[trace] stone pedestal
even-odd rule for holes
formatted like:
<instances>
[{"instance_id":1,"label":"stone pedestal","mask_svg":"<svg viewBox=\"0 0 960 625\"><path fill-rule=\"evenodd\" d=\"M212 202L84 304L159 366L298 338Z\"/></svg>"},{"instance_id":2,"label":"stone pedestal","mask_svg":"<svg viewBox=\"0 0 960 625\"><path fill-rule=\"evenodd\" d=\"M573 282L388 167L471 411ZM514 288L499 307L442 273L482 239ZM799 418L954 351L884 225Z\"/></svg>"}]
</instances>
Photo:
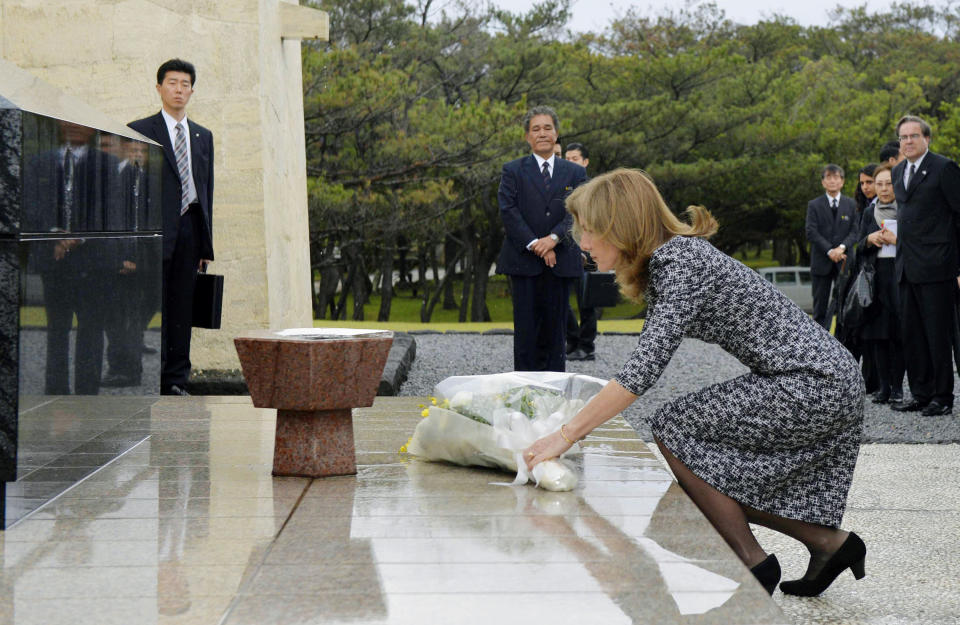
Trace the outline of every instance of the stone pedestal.
<instances>
[{"instance_id":1,"label":"stone pedestal","mask_svg":"<svg viewBox=\"0 0 960 625\"><path fill-rule=\"evenodd\" d=\"M234 342L254 406L278 409L273 475L319 477L357 473L351 408L372 406L393 337L392 332L356 330L337 328L311 328L279 331L255 331L235 338Z\"/></svg>"},{"instance_id":2,"label":"stone pedestal","mask_svg":"<svg viewBox=\"0 0 960 625\"><path fill-rule=\"evenodd\" d=\"M351 409L337 410L300 411L278 410L277 419L273 471L274 475L315 477L319 476L348 475L356 473L355 450Z\"/></svg>"}]
</instances>

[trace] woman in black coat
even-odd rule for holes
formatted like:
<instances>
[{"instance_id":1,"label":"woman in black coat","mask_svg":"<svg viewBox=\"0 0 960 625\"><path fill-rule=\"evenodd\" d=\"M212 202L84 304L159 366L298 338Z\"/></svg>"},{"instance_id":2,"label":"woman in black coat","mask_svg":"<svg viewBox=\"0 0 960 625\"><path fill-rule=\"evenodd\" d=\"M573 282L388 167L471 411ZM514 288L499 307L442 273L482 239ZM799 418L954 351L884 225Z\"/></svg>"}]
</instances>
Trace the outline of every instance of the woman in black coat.
<instances>
[{"instance_id":1,"label":"woman in black coat","mask_svg":"<svg viewBox=\"0 0 960 625\"><path fill-rule=\"evenodd\" d=\"M874 170L874 182L877 192L877 201L865 210L861 223L859 251L862 263L874 263L875 271L873 304L865 311L864 320L859 330L859 337L864 347L865 355L870 354L875 362L880 389L872 396L875 403L898 402L902 400L902 385L905 369L899 329L899 298L894 267L895 259L895 232L890 229L890 221L895 222L897 215L897 205L893 187L891 166L883 163Z\"/></svg>"}]
</instances>

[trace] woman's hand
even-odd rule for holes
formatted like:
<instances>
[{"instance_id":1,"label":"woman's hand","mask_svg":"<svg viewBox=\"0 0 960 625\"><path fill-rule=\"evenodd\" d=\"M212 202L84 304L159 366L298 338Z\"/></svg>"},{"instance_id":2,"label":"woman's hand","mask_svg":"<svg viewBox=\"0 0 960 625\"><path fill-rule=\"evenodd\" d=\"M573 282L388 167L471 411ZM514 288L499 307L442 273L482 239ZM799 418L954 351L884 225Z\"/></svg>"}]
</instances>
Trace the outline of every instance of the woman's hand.
<instances>
[{"instance_id":1,"label":"woman's hand","mask_svg":"<svg viewBox=\"0 0 960 625\"><path fill-rule=\"evenodd\" d=\"M867 240L868 244L876 247L880 247L883 245L882 236L882 231L876 231L871 233L867 236Z\"/></svg>"},{"instance_id":2,"label":"woman's hand","mask_svg":"<svg viewBox=\"0 0 960 625\"><path fill-rule=\"evenodd\" d=\"M532 470L535 465L546 460L551 460L557 458L573 446L565 440L561 435L559 430L536 441L529 447L523 451L523 457L526 462L528 470Z\"/></svg>"},{"instance_id":3,"label":"woman's hand","mask_svg":"<svg viewBox=\"0 0 960 625\"><path fill-rule=\"evenodd\" d=\"M895 245L897 242L897 235L893 232L885 228L877 232L880 234L880 239L884 244Z\"/></svg>"}]
</instances>

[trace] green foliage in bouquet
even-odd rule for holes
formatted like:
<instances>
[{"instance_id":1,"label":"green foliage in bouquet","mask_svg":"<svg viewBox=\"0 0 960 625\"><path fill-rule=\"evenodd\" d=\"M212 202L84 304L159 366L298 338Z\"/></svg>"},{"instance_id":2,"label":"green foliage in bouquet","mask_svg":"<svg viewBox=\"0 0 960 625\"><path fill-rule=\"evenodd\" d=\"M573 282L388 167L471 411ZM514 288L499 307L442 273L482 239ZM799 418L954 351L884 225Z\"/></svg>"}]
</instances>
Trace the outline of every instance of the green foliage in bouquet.
<instances>
[{"instance_id":1,"label":"green foliage in bouquet","mask_svg":"<svg viewBox=\"0 0 960 625\"><path fill-rule=\"evenodd\" d=\"M494 424L494 414L499 411L519 412L531 420L550 414L562 408L566 402L563 395L557 391L530 386L520 386L497 393L475 393L464 391L458 392L451 398L444 400L444 407L478 422L490 425Z\"/></svg>"}]
</instances>

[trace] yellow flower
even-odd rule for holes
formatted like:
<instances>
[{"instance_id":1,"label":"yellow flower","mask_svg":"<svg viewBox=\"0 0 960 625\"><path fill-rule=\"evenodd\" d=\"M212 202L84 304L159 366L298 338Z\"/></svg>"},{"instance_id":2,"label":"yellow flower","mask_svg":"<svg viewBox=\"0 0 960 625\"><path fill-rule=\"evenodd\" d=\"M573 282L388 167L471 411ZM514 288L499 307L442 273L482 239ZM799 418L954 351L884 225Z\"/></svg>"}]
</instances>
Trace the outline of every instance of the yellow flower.
<instances>
[{"instance_id":1,"label":"yellow flower","mask_svg":"<svg viewBox=\"0 0 960 625\"><path fill-rule=\"evenodd\" d=\"M407 453L407 446L405 445L403 445L399 450L400 453Z\"/></svg>"},{"instance_id":2,"label":"yellow flower","mask_svg":"<svg viewBox=\"0 0 960 625\"><path fill-rule=\"evenodd\" d=\"M421 416L425 418L429 416L429 410L428 408L424 408L421 413Z\"/></svg>"},{"instance_id":3,"label":"yellow flower","mask_svg":"<svg viewBox=\"0 0 960 625\"><path fill-rule=\"evenodd\" d=\"M430 400L433 405L436 406L437 404L437 399L434 397L429 397Z\"/></svg>"},{"instance_id":4,"label":"yellow flower","mask_svg":"<svg viewBox=\"0 0 960 625\"><path fill-rule=\"evenodd\" d=\"M449 399L444 399L442 403L442 407L445 408L449 407L450 406L450 402Z\"/></svg>"},{"instance_id":5,"label":"yellow flower","mask_svg":"<svg viewBox=\"0 0 960 625\"><path fill-rule=\"evenodd\" d=\"M422 409L427 407L426 406L425 404L424 404L418 404L417 407Z\"/></svg>"}]
</instances>

